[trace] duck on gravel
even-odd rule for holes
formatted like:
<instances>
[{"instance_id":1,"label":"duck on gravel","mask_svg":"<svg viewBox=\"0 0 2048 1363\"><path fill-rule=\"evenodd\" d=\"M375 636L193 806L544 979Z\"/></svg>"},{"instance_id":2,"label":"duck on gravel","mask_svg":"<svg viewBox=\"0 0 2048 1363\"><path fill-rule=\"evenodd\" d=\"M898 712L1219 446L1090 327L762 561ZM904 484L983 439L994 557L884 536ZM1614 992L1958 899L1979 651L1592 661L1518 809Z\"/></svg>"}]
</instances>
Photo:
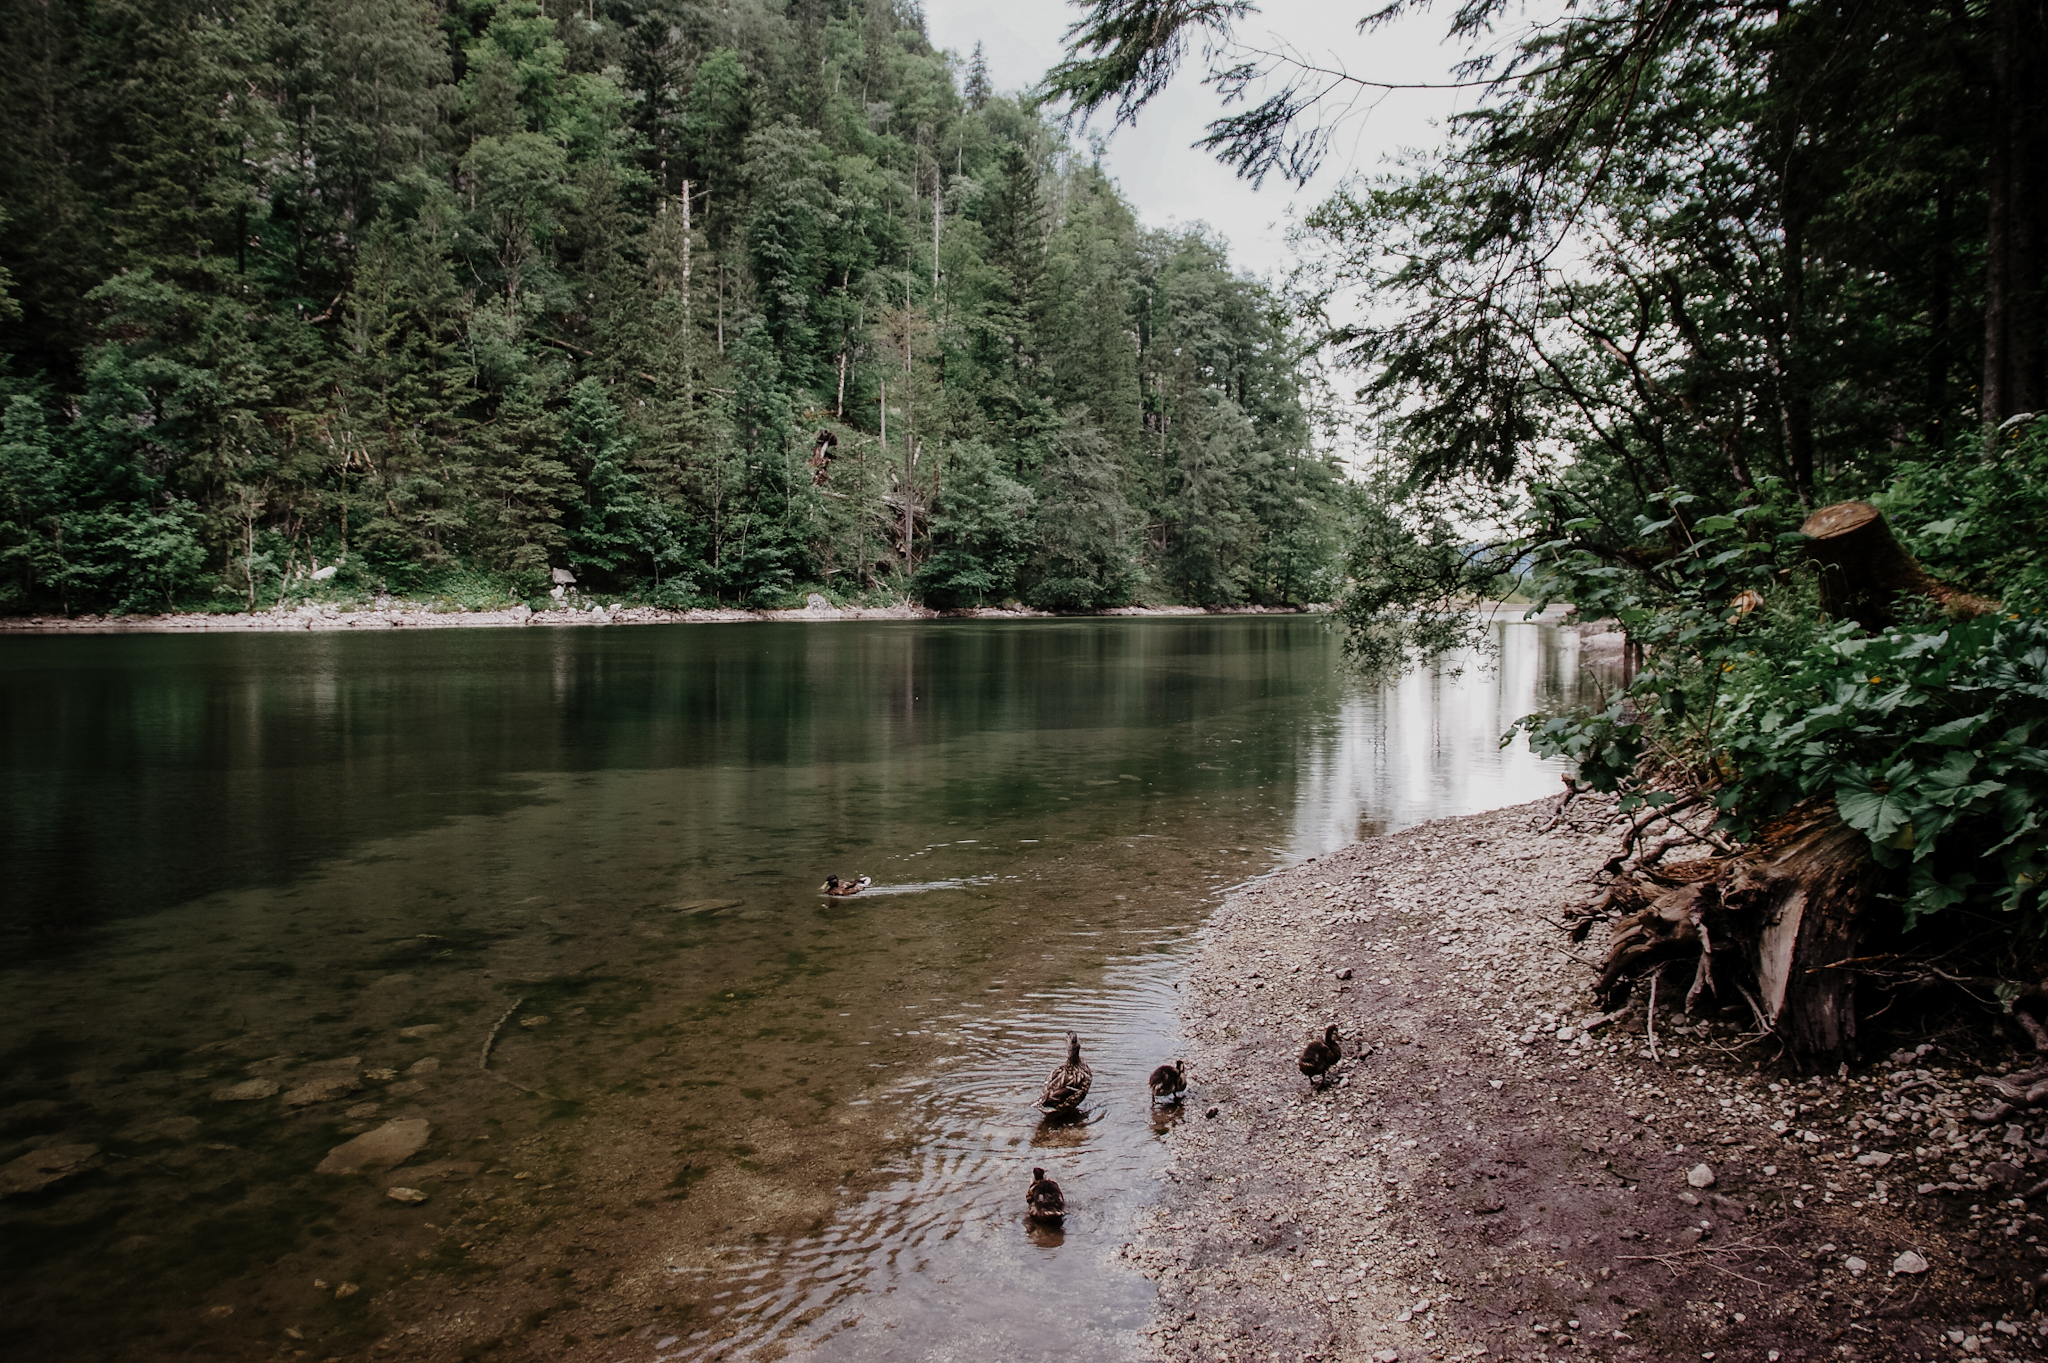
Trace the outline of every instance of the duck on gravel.
<instances>
[{"instance_id":1,"label":"duck on gravel","mask_svg":"<svg viewBox=\"0 0 2048 1363\"><path fill-rule=\"evenodd\" d=\"M829 875L820 889L823 894L834 897L846 897L858 894L872 883L871 878L865 875L854 877L844 877L834 874Z\"/></svg>"},{"instance_id":2,"label":"duck on gravel","mask_svg":"<svg viewBox=\"0 0 2048 1363\"><path fill-rule=\"evenodd\" d=\"M1077 1034L1068 1031L1068 1060L1053 1071L1045 1083L1039 1104L1040 1110L1050 1115L1060 1115L1074 1113L1086 1098L1092 1083L1092 1070L1082 1059Z\"/></svg>"},{"instance_id":3,"label":"duck on gravel","mask_svg":"<svg viewBox=\"0 0 2048 1363\"><path fill-rule=\"evenodd\" d=\"M1149 1086L1155 1103L1180 1103L1187 1086L1181 1061L1176 1060L1160 1066L1153 1071L1149 1078Z\"/></svg>"},{"instance_id":4,"label":"duck on gravel","mask_svg":"<svg viewBox=\"0 0 2048 1363\"><path fill-rule=\"evenodd\" d=\"M1031 1220L1045 1222L1061 1222L1066 1212L1065 1198L1058 1183L1046 1177L1046 1169L1034 1168L1032 1172L1033 1179L1027 1192L1027 1214Z\"/></svg>"},{"instance_id":5,"label":"duck on gravel","mask_svg":"<svg viewBox=\"0 0 2048 1363\"><path fill-rule=\"evenodd\" d=\"M1331 1023L1319 1038L1312 1038L1299 1056L1298 1069L1310 1081L1312 1088L1322 1088L1327 1082L1327 1073L1341 1061L1342 1057L1337 1026Z\"/></svg>"}]
</instances>

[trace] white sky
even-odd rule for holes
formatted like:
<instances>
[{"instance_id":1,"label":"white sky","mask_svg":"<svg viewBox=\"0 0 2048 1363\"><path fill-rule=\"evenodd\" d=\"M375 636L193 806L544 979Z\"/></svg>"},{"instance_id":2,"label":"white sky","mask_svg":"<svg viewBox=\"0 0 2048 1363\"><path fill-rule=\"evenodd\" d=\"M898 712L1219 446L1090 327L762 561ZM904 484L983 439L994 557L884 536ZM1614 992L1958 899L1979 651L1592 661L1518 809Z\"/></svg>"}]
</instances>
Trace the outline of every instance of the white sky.
<instances>
[{"instance_id":1,"label":"white sky","mask_svg":"<svg viewBox=\"0 0 2048 1363\"><path fill-rule=\"evenodd\" d=\"M1223 112L1216 92L1199 82L1205 68L1198 48L1174 84L1144 110L1136 127L1117 130L1104 160L1149 227L1206 220L1231 242L1233 264L1261 275L1282 273L1292 260L1285 239L1288 215L1311 208L1350 171L1371 171L1396 150L1436 144L1440 120L1471 102L1473 91L1366 92L1332 148L1321 173L1302 191L1273 176L1257 192L1206 153L1192 148L1208 122ZM1426 13L1362 38L1355 30L1356 18L1378 7L1379 0L1265 0L1259 12L1240 25L1239 40L1263 47L1287 45L1318 65L1340 66L1355 76L1394 83L1442 82L1465 52L1443 45L1448 13ZM1033 84L1064 55L1061 35L1082 11L1056 0L924 0L928 30L935 45L967 57L981 40L995 86L1008 93Z\"/></svg>"}]
</instances>

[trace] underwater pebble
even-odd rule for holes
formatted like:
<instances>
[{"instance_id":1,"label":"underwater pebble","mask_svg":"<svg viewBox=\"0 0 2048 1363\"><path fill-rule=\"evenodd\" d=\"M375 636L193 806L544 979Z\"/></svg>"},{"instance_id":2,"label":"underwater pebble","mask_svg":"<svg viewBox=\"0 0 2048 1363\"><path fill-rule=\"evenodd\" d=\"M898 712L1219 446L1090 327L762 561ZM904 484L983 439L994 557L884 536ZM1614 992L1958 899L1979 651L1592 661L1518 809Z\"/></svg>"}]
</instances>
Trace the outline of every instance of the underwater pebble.
<instances>
[{"instance_id":1,"label":"underwater pebble","mask_svg":"<svg viewBox=\"0 0 2048 1363\"><path fill-rule=\"evenodd\" d=\"M425 1119L403 1119L389 1122L332 1149L316 1168L318 1173L351 1174L372 1166L392 1166L403 1162L425 1146L432 1126Z\"/></svg>"},{"instance_id":2,"label":"underwater pebble","mask_svg":"<svg viewBox=\"0 0 2048 1363\"><path fill-rule=\"evenodd\" d=\"M283 1098L284 1104L291 1107L299 1107L332 1100L359 1091L362 1085L352 1074L314 1079L299 1087L286 1093Z\"/></svg>"},{"instance_id":3,"label":"underwater pebble","mask_svg":"<svg viewBox=\"0 0 2048 1363\"><path fill-rule=\"evenodd\" d=\"M258 1078L215 1089L211 1094L212 1100L230 1102L260 1100L277 1094L282 1087L276 1080Z\"/></svg>"},{"instance_id":4,"label":"underwater pebble","mask_svg":"<svg viewBox=\"0 0 2048 1363\"><path fill-rule=\"evenodd\" d=\"M385 1191L388 1199L404 1204L415 1205L427 1202L429 1194L413 1188L400 1186L392 1186Z\"/></svg>"},{"instance_id":5,"label":"underwater pebble","mask_svg":"<svg viewBox=\"0 0 2048 1363\"><path fill-rule=\"evenodd\" d=\"M95 1145L51 1145L22 1156L0 1167L0 1197L36 1192L83 1171L99 1152Z\"/></svg>"}]
</instances>

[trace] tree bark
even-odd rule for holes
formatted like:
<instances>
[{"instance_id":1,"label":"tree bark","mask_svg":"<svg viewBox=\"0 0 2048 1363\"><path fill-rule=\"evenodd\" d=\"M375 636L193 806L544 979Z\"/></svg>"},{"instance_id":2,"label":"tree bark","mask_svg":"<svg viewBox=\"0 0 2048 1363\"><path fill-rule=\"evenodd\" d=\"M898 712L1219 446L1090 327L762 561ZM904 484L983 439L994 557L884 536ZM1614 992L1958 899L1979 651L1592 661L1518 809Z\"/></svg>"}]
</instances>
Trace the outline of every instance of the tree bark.
<instances>
[{"instance_id":1,"label":"tree bark","mask_svg":"<svg viewBox=\"0 0 2048 1363\"><path fill-rule=\"evenodd\" d=\"M1838 965L1856 957L1867 926L1865 911L1879 876L1862 834L1843 823L1830 803L1793 812L1762 831L1757 844L1735 862L1722 896L1757 981L1765 1019L1795 1054L1827 1064L1853 1055L1856 1033L1855 976Z\"/></svg>"},{"instance_id":2,"label":"tree bark","mask_svg":"<svg viewBox=\"0 0 2048 1363\"><path fill-rule=\"evenodd\" d=\"M1991 17L1992 123L1988 161L1984 365L1980 413L1985 425L1995 426L2015 414L2040 410L2048 383L2043 357L2048 354L2048 296L2044 296L2044 265L2048 259L2048 118L2048 0L1995 0Z\"/></svg>"},{"instance_id":3,"label":"tree bark","mask_svg":"<svg viewBox=\"0 0 2048 1363\"><path fill-rule=\"evenodd\" d=\"M1807 554L1820 570L1820 592L1823 608L1836 618L1850 618L1873 632L1897 623L1896 598L1904 592L1931 598L1952 614L1969 618L1997 609L1996 604L1947 585L1928 575L1894 538L1881 512L1868 502L1853 501L1834 504L1815 512L1802 523L1799 532L1808 537Z\"/></svg>"},{"instance_id":4,"label":"tree bark","mask_svg":"<svg viewBox=\"0 0 2048 1363\"><path fill-rule=\"evenodd\" d=\"M1603 1010L1613 1010L1652 974L1675 961L1693 964L1693 982L1685 997L1687 1009L1703 994L1732 985L1731 1000L1753 981L1760 1022L1803 1064L1825 1067L1855 1056L1857 1030L1855 974L1844 966L1856 957L1871 925L1870 911L1880 874L1862 835L1842 822L1830 802L1797 808L1761 831L1756 843L1734 855L1643 873L1648 885L1623 877L1590 909L1643 904L1615 924L1595 997Z\"/></svg>"}]
</instances>

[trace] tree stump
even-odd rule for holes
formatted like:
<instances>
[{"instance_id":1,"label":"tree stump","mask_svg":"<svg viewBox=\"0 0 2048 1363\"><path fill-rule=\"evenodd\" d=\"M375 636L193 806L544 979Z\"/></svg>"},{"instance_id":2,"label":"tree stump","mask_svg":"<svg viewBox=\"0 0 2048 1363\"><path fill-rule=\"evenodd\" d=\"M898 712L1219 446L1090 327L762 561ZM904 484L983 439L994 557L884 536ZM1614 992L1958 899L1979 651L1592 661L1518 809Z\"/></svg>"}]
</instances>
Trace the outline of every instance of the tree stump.
<instances>
[{"instance_id":1,"label":"tree stump","mask_svg":"<svg viewBox=\"0 0 2048 1363\"><path fill-rule=\"evenodd\" d=\"M1865 501L1848 501L1821 508L1810 515L1799 529L1808 538L1807 555L1818 567L1822 607L1835 618L1851 618L1868 630L1878 631L1897 623L1896 598L1904 592L1929 598L1954 615L1969 617L1995 610L1998 605L1935 580L1898 543L1879 509Z\"/></svg>"}]
</instances>

